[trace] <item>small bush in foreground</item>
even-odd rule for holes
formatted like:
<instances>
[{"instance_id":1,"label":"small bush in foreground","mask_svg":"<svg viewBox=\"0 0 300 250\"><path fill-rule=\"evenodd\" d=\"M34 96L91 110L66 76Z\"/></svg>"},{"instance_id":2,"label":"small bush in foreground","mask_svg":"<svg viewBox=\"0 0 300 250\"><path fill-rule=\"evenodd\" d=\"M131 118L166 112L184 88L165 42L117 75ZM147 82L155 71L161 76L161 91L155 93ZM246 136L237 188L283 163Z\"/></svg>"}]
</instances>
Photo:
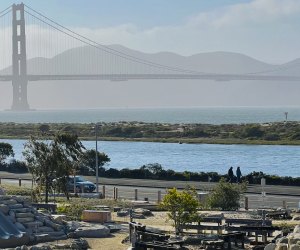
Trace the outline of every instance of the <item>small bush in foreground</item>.
<instances>
[{"instance_id":1,"label":"small bush in foreground","mask_svg":"<svg viewBox=\"0 0 300 250\"><path fill-rule=\"evenodd\" d=\"M246 183L240 184L235 184L227 182L222 178L218 184L215 187L212 192L209 196L207 201L207 205L212 209L227 210L237 210L240 206L239 202L241 197L241 195L246 189Z\"/></svg>"}]
</instances>

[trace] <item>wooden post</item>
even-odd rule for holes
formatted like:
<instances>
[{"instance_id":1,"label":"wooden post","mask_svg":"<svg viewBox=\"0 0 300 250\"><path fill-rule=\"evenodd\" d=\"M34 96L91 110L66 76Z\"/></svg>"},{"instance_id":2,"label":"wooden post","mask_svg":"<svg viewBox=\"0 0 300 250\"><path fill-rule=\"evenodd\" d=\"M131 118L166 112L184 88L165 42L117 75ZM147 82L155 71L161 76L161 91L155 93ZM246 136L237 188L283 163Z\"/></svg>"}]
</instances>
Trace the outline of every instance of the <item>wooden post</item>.
<instances>
[{"instance_id":1,"label":"wooden post","mask_svg":"<svg viewBox=\"0 0 300 250\"><path fill-rule=\"evenodd\" d=\"M115 199L116 195L116 187L114 187L113 190L113 199Z\"/></svg>"},{"instance_id":2,"label":"wooden post","mask_svg":"<svg viewBox=\"0 0 300 250\"><path fill-rule=\"evenodd\" d=\"M138 198L138 189L135 189L135 199L137 202Z\"/></svg>"},{"instance_id":3,"label":"wooden post","mask_svg":"<svg viewBox=\"0 0 300 250\"><path fill-rule=\"evenodd\" d=\"M158 203L162 202L161 201L161 191L159 189L158 194Z\"/></svg>"},{"instance_id":4,"label":"wooden post","mask_svg":"<svg viewBox=\"0 0 300 250\"><path fill-rule=\"evenodd\" d=\"M105 185L103 185L102 190L102 198L105 199L105 191L106 193Z\"/></svg>"},{"instance_id":5,"label":"wooden post","mask_svg":"<svg viewBox=\"0 0 300 250\"><path fill-rule=\"evenodd\" d=\"M115 188L115 200L119 199L118 198L118 188Z\"/></svg>"},{"instance_id":6,"label":"wooden post","mask_svg":"<svg viewBox=\"0 0 300 250\"><path fill-rule=\"evenodd\" d=\"M283 200L283 208L286 209L287 208L287 204L286 200Z\"/></svg>"},{"instance_id":7,"label":"wooden post","mask_svg":"<svg viewBox=\"0 0 300 250\"><path fill-rule=\"evenodd\" d=\"M20 177L19 179L19 187L21 187L21 186L22 181Z\"/></svg>"},{"instance_id":8,"label":"wooden post","mask_svg":"<svg viewBox=\"0 0 300 250\"><path fill-rule=\"evenodd\" d=\"M1 177L0 179L0 186L1 184Z\"/></svg>"},{"instance_id":9,"label":"wooden post","mask_svg":"<svg viewBox=\"0 0 300 250\"><path fill-rule=\"evenodd\" d=\"M249 203L248 197L245 196L244 207L246 211L247 209L248 211L249 207L248 204L249 206L248 201Z\"/></svg>"}]
</instances>

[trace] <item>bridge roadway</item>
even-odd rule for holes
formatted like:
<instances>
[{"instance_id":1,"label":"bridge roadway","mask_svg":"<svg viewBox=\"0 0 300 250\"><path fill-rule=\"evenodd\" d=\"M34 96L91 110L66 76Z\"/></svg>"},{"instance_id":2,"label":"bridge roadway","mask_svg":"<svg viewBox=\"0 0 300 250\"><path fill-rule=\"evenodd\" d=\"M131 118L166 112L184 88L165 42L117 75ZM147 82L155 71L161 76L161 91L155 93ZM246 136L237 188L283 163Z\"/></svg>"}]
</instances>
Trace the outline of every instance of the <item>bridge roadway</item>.
<instances>
[{"instance_id":1,"label":"bridge roadway","mask_svg":"<svg viewBox=\"0 0 300 250\"><path fill-rule=\"evenodd\" d=\"M57 81L62 80L100 80L123 81L131 80L156 79L166 79L164 80L173 79L196 80L210 80L221 81L244 80L252 80L275 81L300 81L300 76L279 76L266 75L244 74L96 74L88 75L84 74L72 75L32 75L28 74L27 77L28 81L48 81L53 80ZM0 81L12 81L13 75L0 75Z\"/></svg>"},{"instance_id":2,"label":"bridge roadway","mask_svg":"<svg viewBox=\"0 0 300 250\"><path fill-rule=\"evenodd\" d=\"M181 181L146 180L144 179L128 179L124 178L120 179L105 178L99 177L99 191L102 191L102 186L105 185L106 189L106 196L110 198L113 197L113 188L118 186L118 194L119 198L129 199L133 200L135 196L135 189L138 189L138 200L143 200L147 198L151 201L157 201L158 197L158 191L160 191L163 197L166 193L167 188L175 187L179 189L183 189L188 185L195 187L199 191L208 191L212 189L216 183L203 182ZM263 188L266 193L266 197L261 196L262 188L260 185L249 185L246 194L249 200L249 208L270 207L282 207L284 200L289 208L298 208L300 200L300 187L285 186L267 185ZM13 184L17 185L18 181L17 178L22 178L22 185L31 186L30 174L26 174L18 175L6 173L1 173L2 183ZM95 177L87 176L86 179L95 182Z\"/></svg>"}]
</instances>

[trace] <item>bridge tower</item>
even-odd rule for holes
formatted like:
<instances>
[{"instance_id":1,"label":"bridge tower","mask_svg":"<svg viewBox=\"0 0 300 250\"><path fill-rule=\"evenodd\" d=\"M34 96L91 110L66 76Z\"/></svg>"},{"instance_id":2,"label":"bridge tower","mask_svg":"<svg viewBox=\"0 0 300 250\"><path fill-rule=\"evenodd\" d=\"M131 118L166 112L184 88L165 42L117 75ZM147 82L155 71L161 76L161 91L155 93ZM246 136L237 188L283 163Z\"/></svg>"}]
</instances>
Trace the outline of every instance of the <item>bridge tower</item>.
<instances>
[{"instance_id":1,"label":"bridge tower","mask_svg":"<svg viewBox=\"0 0 300 250\"><path fill-rule=\"evenodd\" d=\"M27 86L28 82L27 73L26 43L25 27L24 8L24 4L22 3L20 4L14 4L12 7L12 75L13 97L12 110L21 111L29 110L29 106L27 98Z\"/></svg>"}]
</instances>

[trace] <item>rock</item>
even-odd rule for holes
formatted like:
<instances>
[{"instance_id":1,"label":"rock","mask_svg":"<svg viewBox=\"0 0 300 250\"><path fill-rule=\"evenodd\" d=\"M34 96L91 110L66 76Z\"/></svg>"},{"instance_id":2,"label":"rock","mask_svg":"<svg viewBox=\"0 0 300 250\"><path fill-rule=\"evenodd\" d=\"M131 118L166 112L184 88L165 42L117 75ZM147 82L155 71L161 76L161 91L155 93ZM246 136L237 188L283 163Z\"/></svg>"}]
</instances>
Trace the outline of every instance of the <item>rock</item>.
<instances>
[{"instance_id":1,"label":"rock","mask_svg":"<svg viewBox=\"0 0 300 250\"><path fill-rule=\"evenodd\" d=\"M69 244L55 244L52 248L53 250L60 249L64 249L62 250L67 249L75 249L70 247L72 246Z\"/></svg>"},{"instance_id":2,"label":"rock","mask_svg":"<svg viewBox=\"0 0 300 250\"><path fill-rule=\"evenodd\" d=\"M122 211L118 211L117 214L118 217L124 217L129 215L129 212L126 210L120 210Z\"/></svg>"},{"instance_id":3,"label":"rock","mask_svg":"<svg viewBox=\"0 0 300 250\"><path fill-rule=\"evenodd\" d=\"M29 208L18 208L14 209L9 209L12 211L16 213L27 213L31 212L31 209Z\"/></svg>"},{"instance_id":4,"label":"rock","mask_svg":"<svg viewBox=\"0 0 300 250\"><path fill-rule=\"evenodd\" d=\"M132 213L132 218L139 219L145 219L146 217L142 214Z\"/></svg>"},{"instance_id":5,"label":"rock","mask_svg":"<svg viewBox=\"0 0 300 250\"><path fill-rule=\"evenodd\" d=\"M27 228L36 228L44 225L42 222L38 221L35 221L31 222L23 223L23 225Z\"/></svg>"},{"instance_id":6,"label":"rock","mask_svg":"<svg viewBox=\"0 0 300 250\"><path fill-rule=\"evenodd\" d=\"M55 223L48 219L45 220L45 225L52 228L57 231L63 230L64 228L65 227L59 224Z\"/></svg>"},{"instance_id":7,"label":"rock","mask_svg":"<svg viewBox=\"0 0 300 250\"><path fill-rule=\"evenodd\" d=\"M89 224L91 225L87 226L80 227L77 229L76 229L74 233L78 237L95 238L106 237L110 234L110 229L102 225Z\"/></svg>"},{"instance_id":8,"label":"rock","mask_svg":"<svg viewBox=\"0 0 300 250\"><path fill-rule=\"evenodd\" d=\"M26 230L25 226L22 224L18 222L15 223L15 224L18 229L25 232Z\"/></svg>"},{"instance_id":9,"label":"rock","mask_svg":"<svg viewBox=\"0 0 300 250\"><path fill-rule=\"evenodd\" d=\"M286 244L277 244L275 250L287 250L288 249L288 245Z\"/></svg>"},{"instance_id":10,"label":"rock","mask_svg":"<svg viewBox=\"0 0 300 250\"><path fill-rule=\"evenodd\" d=\"M139 214L141 214L145 216L153 216L152 212L150 210L142 208L136 208L138 209L134 209L133 212Z\"/></svg>"},{"instance_id":11,"label":"rock","mask_svg":"<svg viewBox=\"0 0 300 250\"><path fill-rule=\"evenodd\" d=\"M292 219L294 221L299 221L300 219L300 215L294 215Z\"/></svg>"},{"instance_id":12,"label":"rock","mask_svg":"<svg viewBox=\"0 0 300 250\"><path fill-rule=\"evenodd\" d=\"M42 227L38 227L37 230L39 233L45 233L52 232L55 230L53 228L45 226L40 226Z\"/></svg>"},{"instance_id":13,"label":"rock","mask_svg":"<svg viewBox=\"0 0 300 250\"><path fill-rule=\"evenodd\" d=\"M0 204L0 210L3 214L7 215L9 212L9 207L8 206L4 204Z\"/></svg>"},{"instance_id":14,"label":"rock","mask_svg":"<svg viewBox=\"0 0 300 250\"><path fill-rule=\"evenodd\" d=\"M85 250L87 250L89 247L88 243L85 239L81 239L80 237L80 239L76 239L72 241L70 246L71 246L72 249Z\"/></svg>"},{"instance_id":15,"label":"rock","mask_svg":"<svg viewBox=\"0 0 300 250\"><path fill-rule=\"evenodd\" d=\"M6 195L6 190L4 188L0 188L0 195Z\"/></svg>"},{"instance_id":16,"label":"rock","mask_svg":"<svg viewBox=\"0 0 300 250\"><path fill-rule=\"evenodd\" d=\"M300 244L293 244L289 246L289 250L300 250Z\"/></svg>"},{"instance_id":17,"label":"rock","mask_svg":"<svg viewBox=\"0 0 300 250\"><path fill-rule=\"evenodd\" d=\"M265 250L275 250L276 244L272 243L271 243L267 245L266 245L264 249Z\"/></svg>"},{"instance_id":18,"label":"rock","mask_svg":"<svg viewBox=\"0 0 300 250\"><path fill-rule=\"evenodd\" d=\"M298 241L300 245L300 233L292 233L288 235L288 242L289 246L294 245L292 244L297 244Z\"/></svg>"},{"instance_id":19,"label":"rock","mask_svg":"<svg viewBox=\"0 0 300 250\"><path fill-rule=\"evenodd\" d=\"M52 217L54 221L55 222L61 224L66 220L66 215L52 215Z\"/></svg>"},{"instance_id":20,"label":"rock","mask_svg":"<svg viewBox=\"0 0 300 250\"><path fill-rule=\"evenodd\" d=\"M11 205L7 205L11 208L9 209L16 209L23 208L23 205L21 204L13 204Z\"/></svg>"},{"instance_id":21,"label":"rock","mask_svg":"<svg viewBox=\"0 0 300 250\"><path fill-rule=\"evenodd\" d=\"M16 213L10 210L9 213L8 211L9 216L14 217L16 217L15 214Z\"/></svg>"},{"instance_id":22,"label":"rock","mask_svg":"<svg viewBox=\"0 0 300 250\"><path fill-rule=\"evenodd\" d=\"M293 231L293 233L300 233L300 225L296 225Z\"/></svg>"},{"instance_id":23,"label":"rock","mask_svg":"<svg viewBox=\"0 0 300 250\"><path fill-rule=\"evenodd\" d=\"M29 213L15 213L15 217L18 218L25 218L32 217L33 219L34 215L34 213L33 215L30 211Z\"/></svg>"},{"instance_id":24,"label":"rock","mask_svg":"<svg viewBox=\"0 0 300 250\"><path fill-rule=\"evenodd\" d=\"M286 237L283 237L279 238L276 242L277 244L280 243L288 244L288 238Z\"/></svg>"},{"instance_id":25,"label":"rock","mask_svg":"<svg viewBox=\"0 0 300 250\"><path fill-rule=\"evenodd\" d=\"M1 203L2 204L10 206L10 205L14 205L18 203L16 200L12 199L4 199L6 200L2 200Z\"/></svg>"},{"instance_id":26,"label":"rock","mask_svg":"<svg viewBox=\"0 0 300 250\"><path fill-rule=\"evenodd\" d=\"M35 221L34 220L34 218L32 217L27 217L25 218L16 218L16 221L22 223L26 223Z\"/></svg>"}]
</instances>

